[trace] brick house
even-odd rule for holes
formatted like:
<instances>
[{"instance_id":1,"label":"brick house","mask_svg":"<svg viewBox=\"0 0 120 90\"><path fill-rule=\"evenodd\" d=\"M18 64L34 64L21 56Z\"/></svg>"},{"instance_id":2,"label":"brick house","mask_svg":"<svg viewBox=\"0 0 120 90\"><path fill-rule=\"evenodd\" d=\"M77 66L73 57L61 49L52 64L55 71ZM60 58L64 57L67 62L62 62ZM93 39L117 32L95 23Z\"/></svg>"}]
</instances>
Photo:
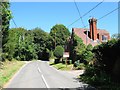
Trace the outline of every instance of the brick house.
<instances>
[{"instance_id":1,"label":"brick house","mask_svg":"<svg viewBox=\"0 0 120 90\"><path fill-rule=\"evenodd\" d=\"M89 25L90 29L80 28L72 28L72 33L70 37L69 37L65 46L65 52L69 54L71 55L69 56L72 56L72 52L70 52L71 50L71 48L70 48L73 43L73 34L75 34L82 39L84 44L86 45L91 44L93 46L95 46L104 42L108 42L106 41L110 40L110 36L108 31L101 29L97 29L97 19L93 18L92 18L90 19L89 20ZM73 60L75 58L74 56Z\"/></svg>"},{"instance_id":2,"label":"brick house","mask_svg":"<svg viewBox=\"0 0 120 90\"><path fill-rule=\"evenodd\" d=\"M75 34L83 40L83 43L87 45L90 44L93 46L97 45L103 42L108 42L106 41L110 40L110 36L108 31L101 29L97 29L97 19L93 18L91 18L90 20L89 18L89 23L90 29L80 28L72 28L72 32L71 39L72 39L73 32Z\"/></svg>"}]
</instances>

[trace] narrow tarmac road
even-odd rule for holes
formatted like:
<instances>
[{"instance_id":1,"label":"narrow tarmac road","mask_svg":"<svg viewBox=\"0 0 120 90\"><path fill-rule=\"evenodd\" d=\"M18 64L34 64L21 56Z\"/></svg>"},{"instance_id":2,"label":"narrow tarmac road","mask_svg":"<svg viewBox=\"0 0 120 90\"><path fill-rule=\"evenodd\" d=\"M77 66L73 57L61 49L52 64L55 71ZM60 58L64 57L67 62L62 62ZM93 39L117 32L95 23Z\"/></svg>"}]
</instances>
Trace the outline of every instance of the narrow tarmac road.
<instances>
[{"instance_id":1,"label":"narrow tarmac road","mask_svg":"<svg viewBox=\"0 0 120 90\"><path fill-rule=\"evenodd\" d=\"M83 87L83 86L82 82L79 82L72 74L65 71L61 71L57 70L54 68L48 65L47 61L33 61L29 63L25 65L26 66L19 71L19 72L12 80L7 86L7 88L77 88L77 89L81 87Z\"/></svg>"}]
</instances>

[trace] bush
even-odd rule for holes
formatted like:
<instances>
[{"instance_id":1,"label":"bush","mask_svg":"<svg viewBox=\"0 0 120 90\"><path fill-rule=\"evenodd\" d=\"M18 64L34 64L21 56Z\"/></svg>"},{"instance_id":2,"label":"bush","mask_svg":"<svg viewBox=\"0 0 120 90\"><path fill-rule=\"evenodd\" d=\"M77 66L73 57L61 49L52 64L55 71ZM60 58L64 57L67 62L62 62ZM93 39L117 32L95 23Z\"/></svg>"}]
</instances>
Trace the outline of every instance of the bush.
<instances>
[{"instance_id":1,"label":"bush","mask_svg":"<svg viewBox=\"0 0 120 90\"><path fill-rule=\"evenodd\" d=\"M105 73L106 72L99 70L101 69L96 68L93 66L88 65L86 68L85 72L82 76L81 74L81 80L91 85L96 86L107 85L111 83L111 81L110 76Z\"/></svg>"},{"instance_id":2,"label":"bush","mask_svg":"<svg viewBox=\"0 0 120 90\"><path fill-rule=\"evenodd\" d=\"M85 51L86 47L84 43L83 44L83 40L73 33L72 38L73 38L72 41L73 39L72 43L73 42L71 46L70 44L70 59L72 59L72 63L73 63L77 60L82 58L82 52Z\"/></svg>"},{"instance_id":3,"label":"bush","mask_svg":"<svg viewBox=\"0 0 120 90\"><path fill-rule=\"evenodd\" d=\"M80 62L80 60L78 60L74 62L74 68L78 70L79 69L85 69L85 64Z\"/></svg>"},{"instance_id":4,"label":"bush","mask_svg":"<svg viewBox=\"0 0 120 90\"><path fill-rule=\"evenodd\" d=\"M53 51L50 51L49 54L49 59L54 59Z\"/></svg>"},{"instance_id":5,"label":"bush","mask_svg":"<svg viewBox=\"0 0 120 90\"><path fill-rule=\"evenodd\" d=\"M110 87L112 85L114 84L112 83L116 83L120 84L120 76L119 78L120 72L120 55L119 57L120 49L120 40L116 40L115 39L111 40L105 43L103 43L100 45L94 47L93 52L95 55L94 54L94 59L93 63L90 64L92 65L88 65L86 69L84 74L81 77L82 80L89 84L100 87L103 86L108 85Z\"/></svg>"},{"instance_id":6,"label":"bush","mask_svg":"<svg viewBox=\"0 0 120 90\"><path fill-rule=\"evenodd\" d=\"M77 67L76 69L78 70L82 70L85 69L85 64L84 63L80 63Z\"/></svg>"},{"instance_id":7,"label":"bush","mask_svg":"<svg viewBox=\"0 0 120 90\"><path fill-rule=\"evenodd\" d=\"M62 46L57 46L54 51L54 56L58 59L60 60L61 57L63 57L64 49Z\"/></svg>"},{"instance_id":8,"label":"bush","mask_svg":"<svg viewBox=\"0 0 120 90\"><path fill-rule=\"evenodd\" d=\"M93 59L94 53L92 52L93 48L91 44L89 44L86 48L86 50L82 52L82 59L84 60L91 61Z\"/></svg>"},{"instance_id":9,"label":"bush","mask_svg":"<svg viewBox=\"0 0 120 90\"><path fill-rule=\"evenodd\" d=\"M80 61L78 60L74 62L74 67L76 68L80 63Z\"/></svg>"},{"instance_id":10,"label":"bush","mask_svg":"<svg viewBox=\"0 0 120 90\"><path fill-rule=\"evenodd\" d=\"M3 58L1 58L3 62L4 61L6 60L4 59L8 59L8 53L2 53L1 57Z\"/></svg>"},{"instance_id":11,"label":"bush","mask_svg":"<svg viewBox=\"0 0 120 90\"><path fill-rule=\"evenodd\" d=\"M119 57L120 49L120 40L116 40L114 39L112 40L111 40L106 43L100 44L102 45L96 46L93 50L94 54L95 52L96 63L96 67L97 65L99 69L105 71L106 74L110 74L112 78L120 81L120 76L119 78L120 71L119 67L120 69L120 63L119 65L120 61L120 55Z\"/></svg>"}]
</instances>

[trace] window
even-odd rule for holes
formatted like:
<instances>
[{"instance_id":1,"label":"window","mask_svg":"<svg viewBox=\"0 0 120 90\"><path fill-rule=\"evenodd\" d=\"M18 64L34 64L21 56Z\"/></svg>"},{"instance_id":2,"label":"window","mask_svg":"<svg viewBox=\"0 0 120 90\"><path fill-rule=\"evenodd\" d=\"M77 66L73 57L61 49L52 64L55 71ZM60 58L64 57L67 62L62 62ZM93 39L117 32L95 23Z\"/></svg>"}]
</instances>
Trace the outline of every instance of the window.
<instances>
[{"instance_id":1,"label":"window","mask_svg":"<svg viewBox=\"0 0 120 90\"><path fill-rule=\"evenodd\" d=\"M106 35L102 35L102 40L103 42L107 42L108 38Z\"/></svg>"}]
</instances>

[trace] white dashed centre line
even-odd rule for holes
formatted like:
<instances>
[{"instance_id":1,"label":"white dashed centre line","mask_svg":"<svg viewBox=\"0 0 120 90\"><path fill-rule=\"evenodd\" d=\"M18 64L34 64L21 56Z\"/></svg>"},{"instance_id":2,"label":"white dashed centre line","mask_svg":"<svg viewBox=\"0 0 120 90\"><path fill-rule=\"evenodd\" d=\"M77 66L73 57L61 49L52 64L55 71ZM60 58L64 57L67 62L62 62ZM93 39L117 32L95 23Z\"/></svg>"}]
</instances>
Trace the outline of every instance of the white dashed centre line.
<instances>
[{"instance_id":1,"label":"white dashed centre line","mask_svg":"<svg viewBox=\"0 0 120 90\"><path fill-rule=\"evenodd\" d=\"M41 72L41 76L47 88L50 88L48 84L43 75L42 72L38 66L38 70L40 74Z\"/></svg>"}]
</instances>

